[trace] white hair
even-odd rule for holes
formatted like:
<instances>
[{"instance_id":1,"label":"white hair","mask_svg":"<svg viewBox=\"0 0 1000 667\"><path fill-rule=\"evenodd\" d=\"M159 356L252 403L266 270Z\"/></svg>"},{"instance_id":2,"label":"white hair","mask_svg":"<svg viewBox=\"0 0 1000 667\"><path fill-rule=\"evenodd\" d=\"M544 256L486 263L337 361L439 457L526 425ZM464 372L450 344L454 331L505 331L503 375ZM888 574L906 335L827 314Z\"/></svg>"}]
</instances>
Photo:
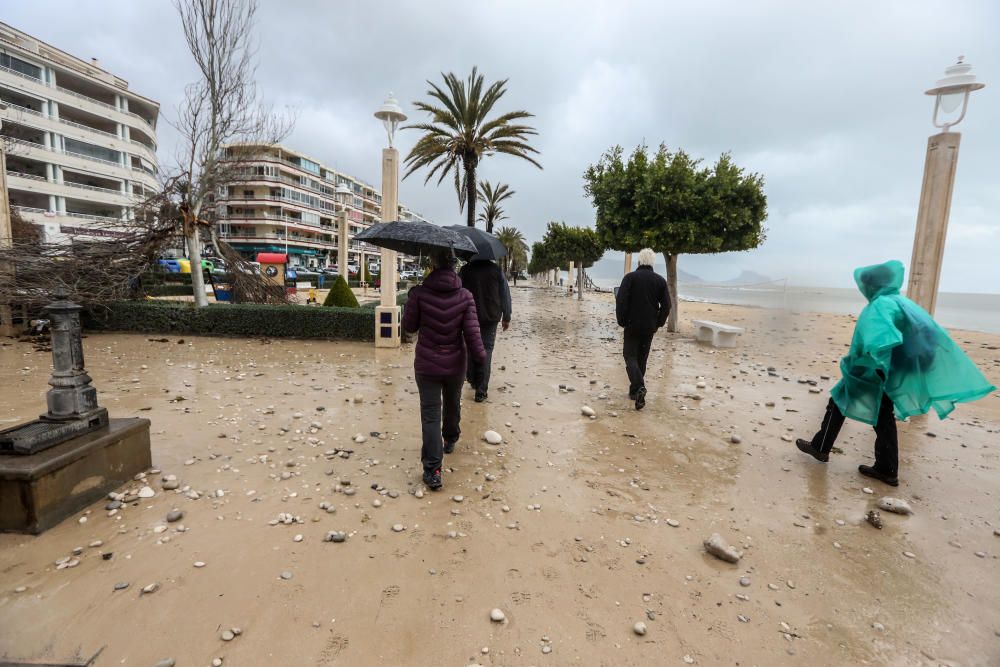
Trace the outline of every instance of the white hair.
<instances>
[{"instance_id":1,"label":"white hair","mask_svg":"<svg viewBox=\"0 0 1000 667\"><path fill-rule=\"evenodd\" d=\"M644 248L638 254L638 266L648 266L653 267L655 259L655 254L653 250L649 248Z\"/></svg>"}]
</instances>

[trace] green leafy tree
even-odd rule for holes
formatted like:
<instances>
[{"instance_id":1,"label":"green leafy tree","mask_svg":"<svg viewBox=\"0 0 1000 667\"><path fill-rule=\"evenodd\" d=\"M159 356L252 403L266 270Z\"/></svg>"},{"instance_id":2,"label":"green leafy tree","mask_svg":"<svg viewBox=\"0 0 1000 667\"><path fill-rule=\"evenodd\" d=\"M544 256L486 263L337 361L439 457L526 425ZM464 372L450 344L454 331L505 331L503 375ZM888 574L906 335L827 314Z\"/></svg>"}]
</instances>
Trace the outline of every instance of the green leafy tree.
<instances>
[{"instance_id":1,"label":"green leafy tree","mask_svg":"<svg viewBox=\"0 0 1000 667\"><path fill-rule=\"evenodd\" d=\"M540 153L528 143L529 136L538 135L534 128L519 122L534 116L523 109L490 117L494 107L506 92L507 79L500 80L484 88L484 78L475 66L466 80L459 79L454 73L443 74L444 88L428 80L430 102L414 102L416 108L430 115L430 122L407 125L406 129L416 129L424 132L405 159L407 169L404 179L418 169L429 167L424 184L437 174L439 185L449 174L453 176L460 212L467 206L467 225L474 228L476 219L477 184L476 179L477 169L482 158L497 153L511 155L528 161L541 169L541 165L531 156Z\"/></svg>"},{"instance_id":2,"label":"green leafy tree","mask_svg":"<svg viewBox=\"0 0 1000 667\"><path fill-rule=\"evenodd\" d=\"M663 254L666 261L668 283L673 304L668 325L670 331L677 331L677 263L678 255L743 251L758 247L765 240L766 231L763 225L767 215L767 204L762 175L747 172L734 163L729 153L723 153L712 167L706 167L682 150L671 152L663 144L651 157L645 146L638 146L626 162L621 147L617 146L606 152L597 164L590 166L584 174L585 190L596 208L596 230L608 248L633 253L647 246Z\"/></svg>"},{"instance_id":3,"label":"green leafy tree","mask_svg":"<svg viewBox=\"0 0 1000 667\"><path fill-rule=\"evenodd\" d=\"M584 284L583 275L584 269L593 266L604 254L606 245L597 233L593 229L578 227L570 227L564 223L550 222L543 243L548 257L556 262L558 266L568 266L571 261L578 267L578 300L583 298Z\"/></svg>"},{"instance_id":4,"label":"green leafy tree","mask_svg":"<svg viewBox=\"0 0 1000 667\"><path fill-rule=\"evenodd\" d=\"M507 255L502 260L502 266L509 279L512 277L515 285L519 273L527 267L528 246L522 233L514 227L505 226L498 229L497 236L507 251Z\"/></svg>"},{"instance_id":5,"label":"green leafy tree","mask_svg":"<svg viewBox=\"0 0 1000 667\"><path fill-rule=\"evenodd\" d=\"M531 245L531 256L528 265L528 271L530 275L540 275L559 267L556 261L550 253L544 242L540 241Z\"/></svg>"},{"instance_id":6,"label":"green leafy tree","mask_svg":"<svg viewBox=\"0 0 1000 667\"><path fill-rule=\"evenodd\" d=\"M478 216L478 220L482 221L487 232L492 233L495 223L507 218L504 210L500 204L515 194L515 191L511 190L507 184L499 183L495 189L489 181L482 181L478 187L478 196L484 207Z\"/></svg>"},{"instance_id":7,"label":"green leafy tree","mask_svg":"<svg viewBox=\"0 0 1000 667\"><path fill-rule=\"evenodd\" d=\"M359 308L359 303L353 292L349 287L344 277L338 275L333 282L329 291L323 303L323 306L330 307L342 307Z\"/></svg>"}]
</instances>

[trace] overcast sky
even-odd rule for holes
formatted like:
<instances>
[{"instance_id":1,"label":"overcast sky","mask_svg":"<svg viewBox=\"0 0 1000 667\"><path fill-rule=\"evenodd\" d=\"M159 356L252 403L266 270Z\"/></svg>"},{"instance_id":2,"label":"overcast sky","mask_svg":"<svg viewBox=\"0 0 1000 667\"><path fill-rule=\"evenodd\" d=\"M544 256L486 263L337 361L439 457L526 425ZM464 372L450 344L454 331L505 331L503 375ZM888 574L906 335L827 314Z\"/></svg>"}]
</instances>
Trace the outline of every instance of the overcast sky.
<instances>
[{"instance_id":1,"label":"overcast sky","mask_svg":"<svg viewBox=\"0 0 1000 667\"><path fill-rule=\"evenodd\" d=\"M681 257L681 268L710 280L724 280L746 269L808 285L848 286L855 266L897 257L908 265L933 100L922 93L963 53L987 88L973 95L967 119L959 126L963 138L942 280L943 290L1000 292L1000 38L1000 3L904 0L897 2L543 2L536 0L494 2L261 0L259 88L265 103L294 107L299 119L287 145L379 186L383 129L371 115L391 89L414 121L419 117L411 105L444 70L466 75L474 64L490 79L509 78L508 92L497 110L524 109L534 113L543 172L510 156L493 156L481 163L480 178L509 183L518 194L506 205L509 222L537 241L549 220L592 226L594 212L582 189L582 172L611 145L666 144L710 160L729 150L740 165L763 174L769 202L768 239L760 249L748 253ZM155 0L0 0L3 20L80 58L97 57L104 68L128 80L132 89L161 102L160 161L165 170L173 160L174 135L165 120L173 117L185 84L196 77L172 4ZM462 223L453 187L428 185L416 174L401 184L401 201L442 224ZM396 142L404 156L415 140L415 131L402 132Z\"/></svg>"}]
</instances>

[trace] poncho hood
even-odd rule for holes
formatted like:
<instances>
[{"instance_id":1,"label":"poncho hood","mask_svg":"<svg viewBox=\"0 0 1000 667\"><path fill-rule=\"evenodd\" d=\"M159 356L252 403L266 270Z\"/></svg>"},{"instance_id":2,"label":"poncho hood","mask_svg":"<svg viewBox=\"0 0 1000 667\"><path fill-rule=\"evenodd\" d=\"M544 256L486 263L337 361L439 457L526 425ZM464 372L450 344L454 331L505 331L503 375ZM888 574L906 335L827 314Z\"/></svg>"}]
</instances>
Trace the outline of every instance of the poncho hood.
<instances>
[{"instance_id":1,"label":"poncho hood","mask_svg":"<svg viewBox=\"0 0 1000 667\"><path fill-rule=\"evenodd\" d=\"M854 273L854 278L859 289L869 302L880 296L899 294L903 284L904 270L903 264L897 260L892 260L884 263L857 268Z\"/></svg>"}]
</instances>

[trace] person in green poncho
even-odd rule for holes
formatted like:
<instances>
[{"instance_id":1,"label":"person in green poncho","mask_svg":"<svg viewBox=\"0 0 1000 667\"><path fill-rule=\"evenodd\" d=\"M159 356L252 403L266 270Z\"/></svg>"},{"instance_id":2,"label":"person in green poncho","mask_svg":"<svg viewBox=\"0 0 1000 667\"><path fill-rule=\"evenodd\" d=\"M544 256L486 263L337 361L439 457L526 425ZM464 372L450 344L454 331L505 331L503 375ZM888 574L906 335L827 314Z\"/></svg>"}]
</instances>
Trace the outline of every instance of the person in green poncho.
<instances>
[{"instance_id":1,"label":"person in green poncho","mask_svg":"<svg viewBox=\"0 0 1000 667\"><path fill-rule=\"evenodd\" d=\"M996 389L928 313L915 303L900 294L904 272L902 262L894 261L860 268L854 272L856 284L869 302L858 317L849 353L839 362L843 377L834 388L820 429L811 440L797 439L797 448L825 464L846 417L874 426L876 434L874 466L859 465L859 473L893 486L898 486L898 446L895 419L903 420L934 409L942 420L953 411L957 403L978 400Z\"/></svg>"}]
</instances>

